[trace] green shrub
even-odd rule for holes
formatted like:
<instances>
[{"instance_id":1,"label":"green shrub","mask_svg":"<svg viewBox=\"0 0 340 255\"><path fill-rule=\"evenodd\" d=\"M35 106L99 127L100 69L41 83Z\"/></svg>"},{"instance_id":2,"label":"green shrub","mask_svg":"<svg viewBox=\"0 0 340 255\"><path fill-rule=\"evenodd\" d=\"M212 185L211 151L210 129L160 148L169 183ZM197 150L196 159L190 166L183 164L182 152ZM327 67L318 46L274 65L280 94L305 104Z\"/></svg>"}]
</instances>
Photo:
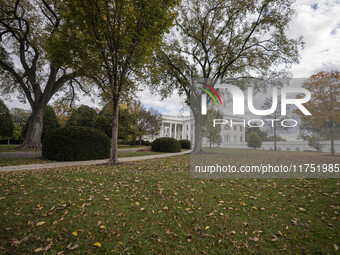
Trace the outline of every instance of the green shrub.
<instances>
[{"instance_id":1,"label":"green shrub","mask_svg":"<svg viewBox=\"0 0 340 255\"><path fill-rule=\"evenodd\" d=\"M1 135L2 139L6 139L6 140L13 136L14 126L13 120L8 108L7 107L3 102L4 101L0 100L0 137ZM1 137L0 139L1 141Z\"/></svg>"},{"instance_id":2,"label":"green shrub","mask_svg":"<svg viewBox=\"0 0 340 255\"><path fill-rule=\"evenodd\" d=\"M255 148L253 149L260 148L262 145L262 140L261 138L257 133L253 132L249 134L247 138L247 143L248 147L250 147Z\"/></svg>"},{"instance_id":3,"label":"green shrub","mask_svg":"<svg viewBox=\"0 0 340 255\"><path fill-rule=\"evenodd\" d=\"M179 141L173 138L163 137L164 138L159 138L153 141L151 145L151 147L152 151L159 152L180 152L181 150L181 145Z\"/></svg>"},{"instance_id":4,"label":"green shrub","mask_svg":"<svg viewBox=\"0 0 340 255\"><path fill-rule=\"evenodd\" d=\"M45 138L42 142L42 153L43 157L50 160L63 161L78 161L85 160L102 159L109 158L110 154L110 141L108 137L101 131L93 128L83 127L70 127L68 128L61 128L50 131L52 132L47 133Z\"/></svg>"},{"instance_id":5,"label":"green shrub","mask_svg":"<svg viewBox=\"0 0 340 255\"><path fill-rule=\"evenodd\" d=\"M141 140L136 140L135 143L135 145L142 145L149 146L152 144L148 141L143 140L139 141ZM132 141L131 144L132 146Z\"/></svg>"},{"instance_id":6,"label":"green shrub","mask_svg":"<svg viewBox=\"0 0 340 255\"><path fill-rule=\"evenodd\" d=\"M190 149L191 148L191 144L190 140L179 140L180 144L181 144L181 148L184 149Z\"/></svg>"}]
</instances>

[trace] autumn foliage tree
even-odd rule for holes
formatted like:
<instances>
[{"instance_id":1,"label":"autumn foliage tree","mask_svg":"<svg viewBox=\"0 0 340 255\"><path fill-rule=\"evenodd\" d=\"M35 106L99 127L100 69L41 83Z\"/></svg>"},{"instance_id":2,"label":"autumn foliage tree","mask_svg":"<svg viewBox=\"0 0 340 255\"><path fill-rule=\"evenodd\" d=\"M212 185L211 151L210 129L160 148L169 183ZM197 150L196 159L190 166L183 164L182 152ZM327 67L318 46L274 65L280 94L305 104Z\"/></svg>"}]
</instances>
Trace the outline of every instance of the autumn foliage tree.
<instances>
[{"instance_id":1,"label":"autumn foliage tree","mask_svg":"<svg viewBox=\"0 0 340 255\"><path fill-rule=\"evenodd\" d=\"M306 116L297 111L300 116L302 121L308 123L310 127L318 128L323 127L327 127L329 131L331 143L331 155L335 155L334 140L334 131L337 126L340 122L340 73L337 71L332 71L328 72L322 71L309 77L307 81L303 83L303 87L310 91L312 95L311 100L304 104L306 108L310 111L311 115Z\"/></svg>"},{"instance_id":2,"label":"autumn foliage tree","mask_svg":"<svg viewBox=\"0 0 340 255\"><path fill-rule=\"evenodd\" d=\"M67 2L67 9L69 17L68 24L73 27L71 37L79 40L79 43L83 45L83 50L79 51L80 59L85 62L91 61L90 66L94 68L88 71L87 77L99 87L105 99L112 101L113 112L112 135L112 148L110 158L111 163L117 163L118 119L119 103L122 98L136 89L136 83L134 82L140 74L143 67L152 54L156 46L160 43L162 36L172 24L173 18L173 9L177 1L168 0L71 0Z\"/></svg>"},{"instance_id":3,"label":"autumn foliage tree","mask_svg":"<svg viewBox=\"0 0 340 255\"><path fill-rule=\"evenodd\" d=\"M266 79L270 77L277 76L285 72L285 68L299 59L299 48L303 45L302 38L289 38L285 32L294 13L293 0L262 0L258 1L238 0L182 0L178 10L178 14L175 21L175 30L164 39L162 47L154 57L155 62L152 66L153 72L152 81L159 89L163 96L168 96L175 90L186 97L186 103L190 103L193 116L195 120L195 142L193 150L196 153L202 152L202 138L200 100L195 104L192 99L195 94L201 95L199 90L196 94L191 85L194 80L201 79L205 82L210 81L213 88L217 81L229 79L234 81L246 78Z\"/></svg>"},{"instance_id":4,"label":"autumn foliage tree","mask_svg":"<svg viewBox=\"0 0 340 255\"><path fill-rule=\"evenodd\" d=\"M17 93L20 99L28 102L32 109L32 115L28 127L27 134L22 144L22 148L41 148L41 138L43 127L43 120L47 106L51 98L67 83L76 77L79 73L69 67L75 58L71 60L69 52L74 49L78 45L73 42L71 37L65 44L58 44L60 36L60 31L64 29L64 25L61 8L63 1L55 1L39 0L35 1L25 0L18 0L12 1L4 0L0 0L0 76L3 82L0 84L0 88L6 93Z\"/></svg>"}]
</instances>

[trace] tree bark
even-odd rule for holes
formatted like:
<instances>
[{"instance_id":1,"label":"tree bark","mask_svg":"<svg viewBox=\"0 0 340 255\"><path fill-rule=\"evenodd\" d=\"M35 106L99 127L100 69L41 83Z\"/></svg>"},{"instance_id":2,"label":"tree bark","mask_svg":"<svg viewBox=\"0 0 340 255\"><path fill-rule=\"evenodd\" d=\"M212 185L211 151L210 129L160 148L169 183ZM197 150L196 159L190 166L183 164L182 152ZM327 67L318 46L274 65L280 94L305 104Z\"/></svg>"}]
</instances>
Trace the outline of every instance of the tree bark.
<instances>
[{"instance_id":1,"label":"tree bark","mask_svg":"<svg viewBox=\"0 0 340 255\"><path fill-rule=\"evenodd\" d=\"M331 155L334 156L335 154L334 139L333 127L332 124L333 126L333 122L330 127L330 131L331 147Z\"/></svg>"},{"instance_id":2,"label":"tree bark","mask_svg":"<svg viewBox=\"0 0 340 255\"><path fill-rule=\"evenodd\" d=\"M117 96L114 100L113 98L113 113L112 132L111 153L110 156L110 163L112 163L114 164L118 162L117 156L117 152L118 134L118 118L119 110L118 112L119 102L118 98Z\"/></svg>"},{"instance_id":3,"label":"tree bark","mask_svg":"<svg viewBox=\"0 0 340 255\"><path fill-rule=\"evenodd\" d=\"M201 125L202 121L202 118L200 110L196 109L192 109L193 114L195 123L195 139L194 144L193 153L200 153L204 152L203 148L202 147L202 129Z\"/></svg>"},{"instance_id":4,"label":"tree bark","mask_svg":"<svg viewBox=\"0 0 340 255\"><path fill-rule=\"evenodd\" d=\"M276 122L274 122L274 149L276 152L277 148L277 136L276 131L277 133L276 128Z\"/></svg>"},{"instance_id":5,"label":"tree bark","mask_svg":"<svg viewBox=\"0 0 340 255\"><path fill-rule=\"evenodd\" d=\"M20 147L22 149L28 148L41 149L42 145L41 142L41 138L43 126L43 120L47 106L47 103L43 103L34 108L33 109L32 114L24 141Z\"/></svg>"}]
</instances>

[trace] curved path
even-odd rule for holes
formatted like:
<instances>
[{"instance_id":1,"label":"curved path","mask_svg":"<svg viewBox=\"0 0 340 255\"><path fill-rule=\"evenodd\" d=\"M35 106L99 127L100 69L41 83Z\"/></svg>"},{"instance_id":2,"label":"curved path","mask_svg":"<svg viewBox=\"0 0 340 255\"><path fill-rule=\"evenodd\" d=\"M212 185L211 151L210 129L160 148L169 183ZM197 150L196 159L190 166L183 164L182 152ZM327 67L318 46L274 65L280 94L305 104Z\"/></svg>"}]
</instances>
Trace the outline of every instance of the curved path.
<instances>
[{"instance_id":1,"label":"curved path","mask_svg":"<svg viewBox=\"0 0 340 255\"><path fill-rule=\"evenodd\" d=\"M62 162L52 163L38 164L28 165L24 165L10 166L0 167L0 172L11 171L27 170L44 169L62 167L80 166L89 165L94 165L107 163L109 161L106 159L105 160L101 160L79 161ZM177 153L170 153L151 155L135 157L131 157L119 158L118 162L128 162L144 160L150 159L154 159L168 157L182 155L190 153L189 149L188 151L181 152ZM128 150L124 150L125 153Z\"/></svg>"}]
</instances>

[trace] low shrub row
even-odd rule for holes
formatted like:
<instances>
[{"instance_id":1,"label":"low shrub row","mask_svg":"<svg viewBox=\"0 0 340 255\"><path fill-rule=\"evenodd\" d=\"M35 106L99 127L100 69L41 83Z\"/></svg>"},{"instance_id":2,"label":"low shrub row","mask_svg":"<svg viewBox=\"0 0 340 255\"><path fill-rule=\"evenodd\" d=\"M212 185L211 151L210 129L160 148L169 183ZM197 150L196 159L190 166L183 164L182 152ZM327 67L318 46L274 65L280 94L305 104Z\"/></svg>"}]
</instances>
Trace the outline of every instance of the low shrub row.
<instances>
[{"instance_id":1,"label":"low shrub row","mask_svg":"<svg viewBox=\"0 0 340 255\"><path fill-rule=\"evenodd\" d=\"M71 126L66 128L58 128L50 131L42 142L42 155L45 159L60 161L75 161L101 159L109 158L111 146L110 145L110 139L101 131L95 128ZM190 149L190 140L179 140L165 137L154 140L151 146L152 151L159 152L179 152L183 149Z\"/></svg>"},{"instance_id":2,"label":"low shrub row","mask_svg":"<svg viewBox=\"0 0 340 255\"><path fill-rule=\"evenodd\" d=\"M190 141L188 140L179 140L179 141L173 138L165 137L161 138L159 138L153 141L151 145L151 147L152 151L159 152L180 152L182 148L183 149L190 149Z\"/></svg>"},{"instance_id":3,"label":"low shrub row","mask_svg":"<svg viewBox=\"0 0 340 255\"><path fill-rule=\"evenodd\" d=\"M75 161L101 159L109 158L111 146L110 145L110 139L101 131L97 129L86 127L78 127L74 126L74 127L63 128L59 128L52 131L48 133L48 134L42 142L42 156L47 159L51 160L62 161Z\"/></svg>"}]
</instances>

